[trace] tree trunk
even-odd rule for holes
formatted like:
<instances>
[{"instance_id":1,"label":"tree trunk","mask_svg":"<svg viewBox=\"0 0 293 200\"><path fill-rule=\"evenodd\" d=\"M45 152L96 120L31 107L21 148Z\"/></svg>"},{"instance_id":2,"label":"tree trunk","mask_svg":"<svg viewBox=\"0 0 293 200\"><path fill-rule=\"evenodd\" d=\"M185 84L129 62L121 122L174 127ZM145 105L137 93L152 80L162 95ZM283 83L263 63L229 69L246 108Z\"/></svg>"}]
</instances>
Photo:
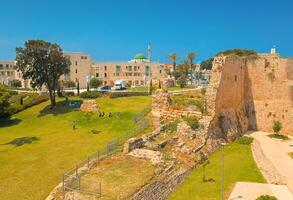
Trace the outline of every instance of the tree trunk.
<instances>
[{"instance_id":1,"label":"tree trunk","mask_svg":"<svg viewBox=\"0 0 293 200\"><path fill-rule=\"evenodd\" d=\"M176 62L173 62L173 73L174 79L175 81L176 82L176 75L175 77L176 72L175 74L176 68ZM176 84L176 83L175 83L175 84Z\"/></svg>"},{"instance_id":2,"label":"tree trunk","mask_svg":"<svg viewBox=\"0 0 293 200\"><path fill-rule=\"evenodd\" d=\"M193 63L191 61L191 69L190 73L191 79L191 86L193 83L192 78L193 80Z\"/></svg>"}]
</instances>

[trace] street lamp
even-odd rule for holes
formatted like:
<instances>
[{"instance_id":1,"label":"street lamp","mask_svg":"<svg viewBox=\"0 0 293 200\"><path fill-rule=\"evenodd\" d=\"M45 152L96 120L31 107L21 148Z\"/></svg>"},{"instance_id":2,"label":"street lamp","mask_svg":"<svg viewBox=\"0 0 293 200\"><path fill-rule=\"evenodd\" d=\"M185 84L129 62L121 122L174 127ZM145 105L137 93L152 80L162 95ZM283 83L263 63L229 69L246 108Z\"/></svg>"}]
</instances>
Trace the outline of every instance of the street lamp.
<instances>
[{"instance_id":1,"label":"street lamp","mask_svg":"<svg viewBox=\"0 0 293 200\"><path fill-rule=\"evenodd\" d=\"M222 175L221 180L221 200L224 200L224 146L227 144L225 143L221 143L221 151L222 157L221 155L222 159L222 162L221 160L222 164L222 173L221 177Z\"/></svg>"}]
</instances>

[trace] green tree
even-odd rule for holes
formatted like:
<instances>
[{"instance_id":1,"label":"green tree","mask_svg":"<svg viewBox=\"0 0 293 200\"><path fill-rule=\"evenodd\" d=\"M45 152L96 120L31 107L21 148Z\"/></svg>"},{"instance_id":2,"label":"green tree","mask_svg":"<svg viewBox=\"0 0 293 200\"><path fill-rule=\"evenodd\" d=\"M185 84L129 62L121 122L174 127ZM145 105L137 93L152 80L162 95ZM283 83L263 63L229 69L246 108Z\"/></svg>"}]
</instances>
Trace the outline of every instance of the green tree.
<instances>
[{"instance_id":1,"label":"green tree","mask_svg":"<svg viewBox=\"0 0 293 200\"><path fill-rule=\"evenodd\" d=\"M33 88L41 88L44 84L48 90L50 95L51 107L55 106L56 102L55 95L56 89L60 76L68 72L68 66L70 66L70 62L69 58L65 57L62 50L58 44L48 42L41 40L29 40L25 42L24 47L20 47L16 48L16 55L17 67L22 73L24 79L31 79Z\"/></svg>"},{"instance_id":2,"label":"green tree","mask_svg":"<svg viewBox=\"0 0 293 200\"><path fill-rule=\"evenodd\" d=\"M282 125L280 121L276 120L274 120L273 125L273 129L275 133L275 134L279 134L280 130L282 129Z\"/></svg>"},{"instance_id":3,"label":"green tree","mask_svg":"<svg viewBox=\"0 0 293 200\"><path fill-rule=\"evenodd\" d=\"M187 58L189 62L190 66L190 70L191 80L191 84L192 86L192 81L194 69L193 63L195 58L196 58L197 54L192 52L191 52L187 54Z\"/></svg>"},{"instance_id":4,"label":"green tree","mask_svg":"<svg viewBox=\"0 0 293 200\"><path fill-rule=\"evenodd\" d=\"M9 106L9 97L10 97L9 93L6 89L1 83L0 85L0 117L3 117L7 115L8 114L7 110Z\"/></svg>"},{"instance_id":5,"label":"green tree","mask_svg":"<svg viewBox=\"0 0 293 200\"><path fill-rule=\"evenodd\" d=\"M200 65L200 69L202 70L206 69L207 70L211 70L212 69L212 65L214 58L209 58L208 60L202 61Z\"/></svg>"},{"instance_id":6,"label":"green tree","mask_svg":"<svg viewBox=\"0 0 293 200\"><path fill-rule=\"evenodd\" d=\"M21 87L22 85L20 80L14 79L10 81L9 80L9 85L12 87Z\"/></svg>"},{"instance_id":7,"label":"green tree","mask_svg":"<svg viewBox=\"0 0 293 200\"><path fill-rule=\"evenodd\" d=\"M102 81L100 79L96 78L92 78L89 83L90 86L94 88L97 88L102 85Z\"/></svg>"},{"instance_id":8,"label":"green tree","mask_svg":"<svg viewBox=\"0 0 293 200\"><path fill-rule=\"evenodd\" d=\"M68 88L72 88L76 86L75 82L71 80L67 80L63 82L64 87Z\"/></svg>"},{"instance_id":9,"label":"green tree","mask_svg":"<svg viewBox=\"0 0 293 200\"><path fill-rule=\"evenodd\" d=\"M168 55L168 58L172 61L173 65L173 74L176 81L176 78L174 74L176 70L176 63L178 59L179 58L177 54L173 53L172 53Z\"/></svg>"},{"instance_id":10,"label":"green tree","mask_svg":"<svg viewBox=\"0 0 293 200\"><path fill-rule=\"evenodd\" d=\"M178 81L177 81L180 87L182 88L186 87L187 83L187 79L185 75L181 75L178 79Z\"/></svg>"}]
</instances>

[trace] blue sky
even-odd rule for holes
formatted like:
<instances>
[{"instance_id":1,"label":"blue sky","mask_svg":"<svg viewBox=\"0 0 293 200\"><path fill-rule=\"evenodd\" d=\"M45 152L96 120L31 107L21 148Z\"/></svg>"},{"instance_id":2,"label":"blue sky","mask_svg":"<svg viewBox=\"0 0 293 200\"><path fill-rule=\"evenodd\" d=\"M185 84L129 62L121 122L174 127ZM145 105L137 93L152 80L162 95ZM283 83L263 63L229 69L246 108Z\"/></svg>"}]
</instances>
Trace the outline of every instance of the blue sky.
<instances>
[{"instance_id":1,"label":"blue sky","mask_svg":"<svg viewBox=\"0 0 293 200\"><path fill-rule=\"evenodd\" d=\"M174 52L180 56L181 60L185 59L186 53L192 51L198 53L197 62L206 59L222 50L232 48L244 48L253 49L259 52L268 52L272 46L276 45L278 51L284 56L293 56L293 0L280 0L276 1L270 0L226 0L222 1L216 0L0 0L0 60L15 59L15 46L22 46L27 39L42 39L60 44L65 51L74 51L90 53L95 61L118 61L127 60L138 52L146 53L147 42L152 42L152 59L164 62L168 62L167 55Z\"/></svg>"}]
</instances>

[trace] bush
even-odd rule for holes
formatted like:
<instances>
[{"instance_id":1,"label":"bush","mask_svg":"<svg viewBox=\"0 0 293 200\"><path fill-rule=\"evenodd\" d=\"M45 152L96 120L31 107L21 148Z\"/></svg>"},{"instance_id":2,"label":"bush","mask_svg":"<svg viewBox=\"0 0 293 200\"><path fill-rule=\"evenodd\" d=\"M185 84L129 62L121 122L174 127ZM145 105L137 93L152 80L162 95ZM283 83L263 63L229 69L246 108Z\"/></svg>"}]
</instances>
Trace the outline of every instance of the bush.
<instances>
[{"instance_id":1,"label":"bush","mask_svg":"<svg viewBox=\"0 0 293 200\"><path fill-rule=\"evenodd\" d=\"M199 123L197 118L193 117L186 117L182 119L194 130L198 129L199 127Z\"/></svg>"},{"instance_id":2,"label":"bush","mask_svg":"<svg viewBox=\"0 0 293 200\"><path fill-rule=\"evenodd\" d=\"M187 86L187 80L185 76L180 76L177 82L181 88L183 88Z\"/></svg>"},{"instance_id":3,"label":"bush","mask_svg":"<svg viewBox=\"0 0 293 200\"><path fill-rule=\"evenodd\" d=\"M289 139L289 137L285 135L279 134L271 134L267 136L269 136L269 137L278 139L287 140Z\"/></svg>"},{"instance_id":4,"label":"bush","mask_svg":"<svg viewBox=\"0 0 293 200\"><path fill-rule=\"evenodd\" d=\"M282 125L280 121L276 120L274 120L273 125L273 129L276 135L277 134L278 134L281 129L282 129Z\"/></svg>"},{"instance_id":5,"label":"bush","mask_svg":"<svg viewBox=\"0 0 293 200\"><path fill-rule=\"evenodd\" d=\"M238 138L236 142L239 144L249 145L253 142L253 138L252 137L243 136L239 138Z\"/></svg>"},{"instance_id":6,"label":"bush","mask_svg":"<svg viewBox=\"0 0 293 200\"><path fill-rule=\"evenodd\" d=\"M163 129L163 131L170 132L168 131L173 132L177 131L177 129L178 121L173 121L175 122L171 122L165 125Z\"/></svg>"},{"instance_id":7,"label":"bush","mask_svg":"<svg viewBox=\"0 0 293 200\"><path fill-rule=\"evenodd\" d=\"M259 196L256 200L278 200L276 197L268 195L263 195Z\"/></svg>"},{"instance_id":8,"label":"bush","mask_svg":"<svg viewBox=\"0 0 293 200\"><path fill-rule=\"evenodd\" d=\"M37 105L48 100L49 100L49 95L47 94L38 95L37 93L22 93L24 94L17 95L10 99L11 104L9 108L8 108L10 115L17 113L35 105ZM20 104L20 99L22 98L23 100L23 105Z\"/></svg>"},{"instance_id":9,"label":"bush","mask_svg":"<svg viewBox=\"0 0 293 200\"><path fill-rule=\"evenodd\" d=\"M65 81L63 82L64 86L64 87L68 88L72 88L76 86L75 82L70 80Z\"/></svg>"},{"instance_id":10,"label":"bush","mask_svg":"<svg viewBox=\"0 0 293 200\"><path fill-rule=\"evenodd\" d=\"M94 88L98 88L101 84L102 86L102 81L100 79L96 78L92 78L89 83L90 86Z\"/></svg>"},{"instance_id":11,"label":"bush","mask_svg":"<svg viewBox=\"0 0 293 200\"><path fill-rule=\"evenodd\" d=\"M80 93L80 97L83 98L97 98L101 96L101 93L97 91L87 91Z\"/></svg>"},{"instance_id":12,"label":"bush","mask_svg":"<svg viewBox=\"0 0 293 200\"><path fill-rule=\"evenodd\" d=\"M123 97L138 96L148 96L148 92L114 92L110 94L110 98L116 98Z\"/></svg>"},{"instance_id":13,"label":"bush","mask_svg":"<svg viewBox=\"0 0 293 200\"><path fill-rule=\"evenodd\" d=\"M12 90L8 90L9 95L12 96L17 95L19 93L16 91Z\"/></svg>"},{"instance_id":14,"label":"bush","mask_svg":"<svg viewBox=\"0 0 293 200\"><path fill-rule=\"evenodd\" d=\"M63 90L62 95L62 96L69 97L70 96L74 96L75 95L74 92L64 92Z\"/></svg>"},{"instance_id":15,"label":"bush","mask_svg":"<svg viewBox=\"0 0 293 200\"><path fill-rule=\"evenodd\" d=\"M14 80L9 81L9 85L12 87L16 87L17 88L22 86L21 81L16 79L12 79Z\"/></svg>"}]
</instances>

